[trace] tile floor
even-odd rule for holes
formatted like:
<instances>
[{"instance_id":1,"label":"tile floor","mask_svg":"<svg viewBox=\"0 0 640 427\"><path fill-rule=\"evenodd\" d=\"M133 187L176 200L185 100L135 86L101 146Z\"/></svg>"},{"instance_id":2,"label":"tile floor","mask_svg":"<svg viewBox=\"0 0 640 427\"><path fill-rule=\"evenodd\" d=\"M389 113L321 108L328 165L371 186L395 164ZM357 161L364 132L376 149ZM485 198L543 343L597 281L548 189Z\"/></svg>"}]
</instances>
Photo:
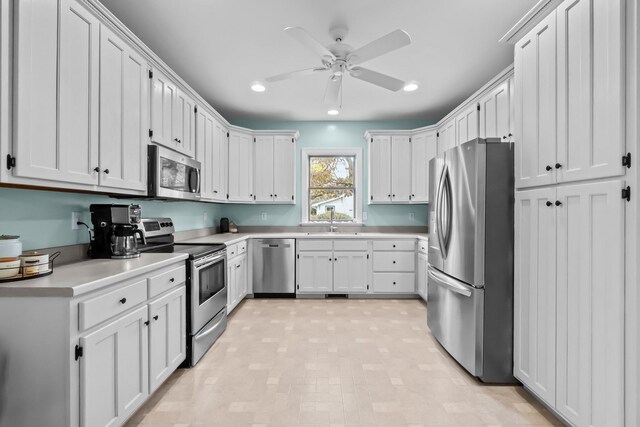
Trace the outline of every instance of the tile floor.
<instances>
[{"instance_id":1,"label":"tile floor","mask_svg":"<svg viewBox=\"0 0 640 427\"><path fill-rule=\"evenodd\" d=\"M230 315L228 329L194 369L178 369L131 419L127 426L189 427L196 426L488 426L562 425L520 386L485 386L471 377L448 356L431 335L426 324L426 305L420 300L349 300L345 299L305 300L248 299Z\"/></svg>"}]
</instances>

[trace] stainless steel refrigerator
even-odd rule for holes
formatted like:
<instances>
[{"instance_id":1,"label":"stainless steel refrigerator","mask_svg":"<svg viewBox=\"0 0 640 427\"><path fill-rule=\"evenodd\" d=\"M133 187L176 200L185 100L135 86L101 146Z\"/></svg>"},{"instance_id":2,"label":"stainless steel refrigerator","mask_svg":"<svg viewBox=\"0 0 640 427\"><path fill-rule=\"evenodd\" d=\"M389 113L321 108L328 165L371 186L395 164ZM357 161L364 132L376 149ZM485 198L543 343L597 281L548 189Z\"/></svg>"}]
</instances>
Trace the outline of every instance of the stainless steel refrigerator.
<instances>
[{"instance_id":1,"label":"stainless steel refrigerator","mask_svg":"<svg viewBox=\"0 0 640 427\"><path fill-rule=\"evenodd\" d=\"M475 139L448 150L430 161L429 195L430 199L428 270L428 326L441 345L470 373L485 382L515 382L513 375L513 297L514 199L513 146L496 139Z\"/></svg>"}]
</instances>

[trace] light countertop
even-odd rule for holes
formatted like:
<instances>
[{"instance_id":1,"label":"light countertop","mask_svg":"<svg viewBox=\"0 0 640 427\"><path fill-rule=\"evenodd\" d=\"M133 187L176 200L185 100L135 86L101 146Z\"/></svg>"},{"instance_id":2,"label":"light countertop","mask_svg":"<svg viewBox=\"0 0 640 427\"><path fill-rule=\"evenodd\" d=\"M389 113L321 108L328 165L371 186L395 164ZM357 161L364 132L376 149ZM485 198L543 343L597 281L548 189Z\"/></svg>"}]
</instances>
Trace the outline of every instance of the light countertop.
<instances>
[{"instance_id":1,"label":"light countertop","mask_svg":"<svg viewBox=\"0 0 640 427\"><path fill-rule=\"evenodd\" d=\"M355 233L337 232L332 233L326 232L315 233L295 232L277 232L273 233L228 233L214 234L207 236L182 241L179 243L202 244L216 244L223 243L227 245L231 245L247 239L251 239L255 238L262 239L266 239L270 238L275 239L291 238L296 239L428 239L428 233L401 233L359 232Z\"/></svg>"},{"instance_id":2,"label":"light countertop","mask_svg":"<svg viewBox=\"0 0 640 427\"><path fill-rule=\"evenodd\" d=\"M188 254L180 253L153 253L147 254L143 253L139 258L125 260L111 259L92 259L56 267L55 264L53 274L43 277L20 281L0 283L0 297L73 297L105 287L139 275L165 267L187 258Z\"/></svg>"}]
</instances>

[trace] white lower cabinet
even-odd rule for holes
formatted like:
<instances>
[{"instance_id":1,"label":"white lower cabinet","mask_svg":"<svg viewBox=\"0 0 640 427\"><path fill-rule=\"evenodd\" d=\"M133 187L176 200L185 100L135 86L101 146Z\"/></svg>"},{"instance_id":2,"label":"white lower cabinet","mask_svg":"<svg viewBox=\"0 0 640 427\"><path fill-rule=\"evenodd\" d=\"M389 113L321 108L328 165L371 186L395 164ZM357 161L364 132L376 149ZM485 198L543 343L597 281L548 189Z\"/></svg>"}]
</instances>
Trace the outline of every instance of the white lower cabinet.
<instances>
[{"instance_id":1,"label":"white lower cabinet","mask_svg":"<svg viewBox=\"0 0 640 427\"><path fill-rule=\"evenodd\" d=\"M299 252L297 256L297 293L321 293L333 290L333 251L322 251L320 252Z\"/></svg>"},{"instance_id":2,"label":"white lower cabinet","mask_svg":"<svg viewBox=\"0 0 640 427\"><path fill-rule=\"evenodd\" d=\"M417 292L426 302L427 298L427 277L428 259L428 255L423 253L419 253L417 257Z\"/></svg>"},{"instance_id":3,"label":"white lower cabinet","mask_svg":"<svg viewBox=\"0 0 640 427\"><path fill-rule=\"evenodd\" d=\"M121 424L145 400L149 393L148 370L149 359L148 355L149 347L147 321L147 306L142 306L133 312L108 324L79 340L83 351L80 367L80 380L81 424L85 426L108 426Z\"/></svg>"},{"instance_id":4,"label":"white lower cabinet","mask_svg":"<svg viewBox=\"0 0 640 427\"><path fill-rule=\"evenodd\" d=\"M333 265L333 291L349 293L365 292L369 289L368 280L368 261L369 257L368 252L334 252Z\"/></svg>"},{"instance_id":5,"label":"white lower cabinet","mask_svg":"<svg viewBox=\"0 0 640 427\"><path fill-rule=\"evenodd\" d=\"M514 361L514 375L547 404L576 426L624 426L624 202L619 195L624 183L621 179L573 185L562 185L516 193Z\"/></svg>"},{"instance_id":6,"label":"white lower cabinet","mask_svg":"<svg viewBox=\"0 0 640 427\"><path fill-rule=\"evenodd\" d=\"M246 296L248 292L248 275L247 254L242 254L229 259L228 258L227 267L227 281L228 285L227 292L227 313L230 314L233 310Z\"/></svg>"}]
</instances>

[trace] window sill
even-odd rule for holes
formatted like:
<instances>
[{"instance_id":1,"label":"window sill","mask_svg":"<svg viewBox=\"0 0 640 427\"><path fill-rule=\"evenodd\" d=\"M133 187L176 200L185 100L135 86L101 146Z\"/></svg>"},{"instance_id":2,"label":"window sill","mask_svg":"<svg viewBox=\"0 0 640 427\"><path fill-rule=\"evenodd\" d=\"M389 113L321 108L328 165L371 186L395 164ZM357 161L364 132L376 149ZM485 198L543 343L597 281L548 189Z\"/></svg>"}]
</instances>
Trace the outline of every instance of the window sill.
<instances>
[{"instance_id":1,"label":"window sill","mask_svg":"<svg viewBox=\"0 0 640 427\"><path fill-rule=\"evenodd\" d=\"M333 226L338 228L345 227L363 227L366 225L360 222L338 223L334 222ZM302 226L317 227L326 227L331 225L331 223L329 222L302 222L298 225Z\"/></svg>"}]
</instances>

